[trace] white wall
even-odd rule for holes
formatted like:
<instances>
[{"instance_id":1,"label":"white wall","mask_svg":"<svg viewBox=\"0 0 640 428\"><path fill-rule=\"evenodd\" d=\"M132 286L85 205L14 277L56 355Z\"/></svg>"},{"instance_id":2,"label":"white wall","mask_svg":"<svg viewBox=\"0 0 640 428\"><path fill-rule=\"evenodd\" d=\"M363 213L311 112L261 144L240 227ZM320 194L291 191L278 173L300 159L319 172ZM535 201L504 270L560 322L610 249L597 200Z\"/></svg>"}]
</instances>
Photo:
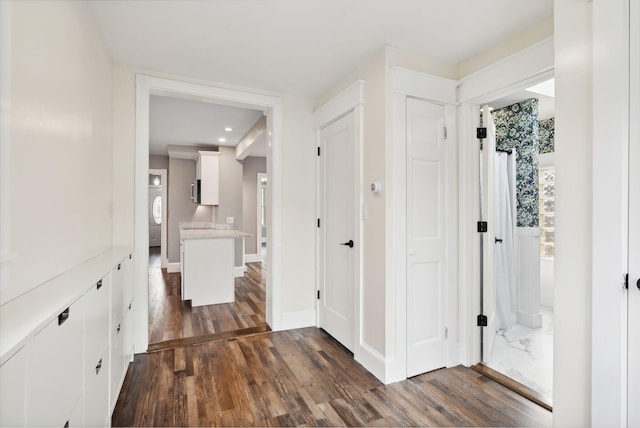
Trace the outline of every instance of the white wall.
<instances>
[{"instance_id":1,"label":"white wall","mask_svg":"<svg viewBox=\"0 0 640 428\"><path fill-rule=\"evenodd\" d=\"M592 201L592 79L591 2L555 0L554 4L555 28L555 38L556 126L555 130L556 188L556 231L554 319L554 407L553 420L554 426L591 426L591 331Z\"/></svg>"},{"instance_id":2,"label":"white wall","mask_svg":"<svg viewBox=\"0 0 640 428\"><path fill-rule=\"evenodd\" d=\"M234 221L233 228L237 230L243 230L243 199L242 195L243 177L243 164L235 159L235 148L221 146L217 149L221 154L219 158L219 205L213 207L213 221L216 223L227 223L227 217L233 217ZM235 266L242 266L242 248L240 240L236 240L235 251Z\"/></svg>"},{"instance_id":3,"label":"white wall","mask_svg":"<svg viewBox=\"0 0 640 428\"><path fill-rule=\"evenodd\" d=\"M3 282L0 302L4 303L107 249L111 245L112 159L112 62L90 16L85 3L72 1L58 2L43 2L13 1L11 87L11 171L9 175L11 232L9 250L16 257L9 262L10 278Z\"/></svg>"},{"instance_id":4,"label":"white wall","mask_svg":"<svg viewBox=\"0 0 640 428\"><path fill-rule=\"evenodd\" d=\"M281 95L283 102L283 116L282 175L283 197L281 209L283 214L282 253L281 307L283 313L314 310L314 286L315 192L315 156L315 144L313 132L312 100L295 96ZM255 89L234 86L223 83L199 80L148 70L136 69L116 64L114 71L114 242L121 243L134 243L134 172L136 73L152 76L271 95L267 92ZM139 316L135 319L139 322L143 318Z\"/></svg>"},{"instance_id":5,"label":"white wall","mask_svg":"<svg viewBox=\"0 0 640 428\"><path fill-rule=\"evenodd\" d=\"M266 158L249 156L242 161L243 167L242 203L243 219L243 231L253 234L252 238L246 238L245 249L245 254L255 254L259 253L256 242L261 237L261 230L258 230L257 225L258 218L257 216L258 204L257 200L258 196L257 191L257 173L266 173Z\"/></svg>"}]
</instances>

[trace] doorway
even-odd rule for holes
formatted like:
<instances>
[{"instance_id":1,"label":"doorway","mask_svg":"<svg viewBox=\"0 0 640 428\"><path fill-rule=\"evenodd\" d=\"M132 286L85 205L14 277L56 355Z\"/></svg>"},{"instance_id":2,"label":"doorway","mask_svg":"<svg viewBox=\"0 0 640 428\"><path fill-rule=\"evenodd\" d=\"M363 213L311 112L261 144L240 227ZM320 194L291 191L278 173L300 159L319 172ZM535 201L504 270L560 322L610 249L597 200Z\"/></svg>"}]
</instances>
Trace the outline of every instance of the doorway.
<instances>
[{"instance_id":1,"label":"doorway","mask_svg":"<svg viewBox=\"0 0 640 428\"><path fill-rule=\"evenodd\" d=\"M527 393L551 408L552 399L553 349L553 267L555 224L554 214L555 198L553 80L549 79L488 103L483 107L480 120L487 136L482 139L481 160L481 213L484 221L488 221L488 230L483 235L484 280L482 286L482 313L485 317L482 328L481 361L488 367L526 387Z\"/></svg>"},{"instance_id":2,"label":"doorway","mask_svg":"<svg viewBox=\"0 0 640 428\"><path fill-rule=\"evenodd\" d=\"M267 174L272 185L267 195L267 206L272 208L267 218L269 238L267 242L270 254L265 271L265 313L266 323L274 329L281 328L280 286L279 281L281 276L278 252L273 253L273 248L279 248L281 237L281 214L279 210L281 195L281 149L282 127L282 104L280 98L184 82L139 75L136 78L136 159L135 212L135 252L139 253L141 262L136 265L136 282L135 297L136 301L135 332L134 340L136 352L143 352L148 349L149 339L148 322L149 304L148 285L149 235L147 213L147 204L149 148L149 101L152 94L170 96L245 108L261 110L266 116L268 142L267 167Z\"/></svg>"}]
</instances>

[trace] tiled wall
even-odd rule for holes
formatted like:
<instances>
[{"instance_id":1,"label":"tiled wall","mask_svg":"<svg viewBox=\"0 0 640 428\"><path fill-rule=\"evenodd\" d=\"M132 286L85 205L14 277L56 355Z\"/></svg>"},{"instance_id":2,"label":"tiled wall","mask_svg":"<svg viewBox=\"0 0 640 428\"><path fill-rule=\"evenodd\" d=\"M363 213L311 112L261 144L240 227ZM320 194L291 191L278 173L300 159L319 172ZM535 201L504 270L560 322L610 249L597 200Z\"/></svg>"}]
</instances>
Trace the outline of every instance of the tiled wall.
<instances>
[{"instance_id":1,"label":"tiled wall","mask_svg":"<svg viewBox=\"0 0 640 428\"><path fill-rule=\"evenodd\" d=\"M498 150L515 149L517 154L516 163L517 220L517 227L538 227L538 159L540 143L540 124L538 118L538 99L530 99L506 107L494 110L492 114L496 127L496 143Z\"/></svg>"}]
</instances>

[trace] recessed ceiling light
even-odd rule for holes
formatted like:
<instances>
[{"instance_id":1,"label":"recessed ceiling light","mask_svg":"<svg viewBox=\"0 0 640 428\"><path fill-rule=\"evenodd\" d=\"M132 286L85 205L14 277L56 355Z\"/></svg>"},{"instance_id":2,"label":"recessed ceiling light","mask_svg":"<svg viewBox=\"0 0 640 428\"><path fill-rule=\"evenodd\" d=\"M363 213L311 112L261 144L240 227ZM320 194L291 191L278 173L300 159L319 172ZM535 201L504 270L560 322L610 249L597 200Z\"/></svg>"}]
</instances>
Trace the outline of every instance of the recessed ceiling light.
<instances>
[{"instance_id":1,"label":"recessed ceiling light","mask_svg":"<svg viewBox=\"0 0 640 428\"><path fill-rule=\"evenodd\" d=\"M225 138L222 137L217 140L221 143L222 143L226 142L226 138Z\"/></svg>"},{"instance_id":2,"label":"recessed ceiling light","mask_svg":"<svg viewBox=\"0 0 640 428\"><path fill-rule=\"evenodd\" d=\"M223 129L227 132L231 132L233 129L230 127L226 127Z\"/></svg>"}]
</instances>

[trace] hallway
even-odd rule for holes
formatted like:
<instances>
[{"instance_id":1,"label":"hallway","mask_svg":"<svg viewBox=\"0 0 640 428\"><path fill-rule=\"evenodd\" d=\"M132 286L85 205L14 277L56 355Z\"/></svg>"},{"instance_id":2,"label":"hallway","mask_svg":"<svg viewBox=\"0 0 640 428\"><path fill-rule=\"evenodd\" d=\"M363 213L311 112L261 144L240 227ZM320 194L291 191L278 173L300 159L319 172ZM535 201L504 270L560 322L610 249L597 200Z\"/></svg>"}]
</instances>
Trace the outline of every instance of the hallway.
<instances>
[{"instance_id":1,"label":"hallway","mask_svg":"<svg viewBox=\"0 0 640 428\"><path fill-rule=\"evenodd\" d=\"M551 426L551 413L472 370L462 367L438 370L384 386L353 359L353 355L320 329L312 328L266 333L255 336L137 355L130 366L112 418L112 426L437 426Z\"/></svg>"}]
</instances>

